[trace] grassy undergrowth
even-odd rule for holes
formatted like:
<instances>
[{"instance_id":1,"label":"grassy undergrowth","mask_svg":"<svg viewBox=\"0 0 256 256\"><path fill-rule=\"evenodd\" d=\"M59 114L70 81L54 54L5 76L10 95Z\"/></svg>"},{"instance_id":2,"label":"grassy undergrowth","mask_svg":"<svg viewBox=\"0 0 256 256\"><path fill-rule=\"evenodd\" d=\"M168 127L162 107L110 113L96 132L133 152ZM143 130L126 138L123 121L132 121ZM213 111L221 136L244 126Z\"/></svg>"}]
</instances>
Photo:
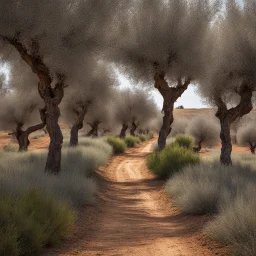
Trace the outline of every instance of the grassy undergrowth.
<instances>
[{"instance_id":1,"label":"grassy undergrowth","mask_svg":"<svg viewBox=\"0 0 256 256\"><path fill-rule=\"evenodd\" d=\"M22 192L17 195L13 195L9 193L1 193L0 198L0 233L1 237L0 244L0 255L5 255L18 256L23 255L30 256L38 255L44 246L52 246L60 242L69 235L75 218L74 212L68 205L60 204L54 199L49 197L47 198L42 194L34 190L26 192L27 193Z\"/></svg>"},{"instance_id":2,"label":"grassy undergrowth","mask_svg":"<svg viewBox=\"0 0 256 256\"><path fill-rule=\"evenodd\" d=\"M3 151L6 152L17 152L19 148L18 144L13 142L9 142L8 144L3 147Z\"/></svg>"},{"instance_id":3,"label":"grassy undergrowth","mask_svg":"<svg viewBox=\"0 0 256 256\"><path fill-rule=\"evenodd\" d=\"M82 142L80 146L75 148L64 147L62 151L62 169L59 175L49 175L44 172L44 167L47 155L47 151L37 151L20 153L16 152L1 152L0 157L0 255L10 255L14 256L33 255L38 255L43 246L50 246L59 242L70 233L70 229L74 221L75 211L81 206L88 204L94 204L94 197L96 190L96 184L92 176L94 170L101 165L106 164L112 153L112 147L102 140L100 141L91 139Z\"/></svg>"},{"instance_id":4,"label":"grassy undergrowth","mask_svg":"<svg viewBox=\"0 0 256 256\"><path fill-rule=\"evenodd\" d=\"M235 255L245 256L251 256L256 255L256 221L255 217L256 207L256 201L255 197L256 191L256 171L249 165L244 164L247 159L245 159L239 163L237 158L233 166L224 166L217 162L203 162L199 165L187 167L169 179L166 186L166 191L174 200L175 205L183 212L188 214L197 215L209 213L215 214L215 218L206 226L204 231L207 236L223 243L231 245ZM248 159L251 161L251 157Z\"/></svg>"},{"instance_id":5,"label":"grassy undergrowth","mask_svg":"<svg viewBox=\"0 0 256 256\"><path fill-rule=\"evenodd\" d=\"M43 131L37 131L33 133L29 136L31 139L38 139L46 136L45 132Z\"/></svg>"}]
</instances>

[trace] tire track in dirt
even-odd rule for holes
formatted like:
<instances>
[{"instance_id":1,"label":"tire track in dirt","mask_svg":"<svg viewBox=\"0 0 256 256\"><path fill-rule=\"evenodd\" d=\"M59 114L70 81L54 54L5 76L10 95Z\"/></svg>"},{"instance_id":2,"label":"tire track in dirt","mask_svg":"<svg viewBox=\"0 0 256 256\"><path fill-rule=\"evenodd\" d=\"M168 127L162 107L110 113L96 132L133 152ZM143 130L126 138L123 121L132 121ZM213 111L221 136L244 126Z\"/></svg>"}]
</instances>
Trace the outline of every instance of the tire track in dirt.
<instances>
[{"instance_id":1,"label":"tire track in dirt","mask_svg":"<svg viewBox=\"0 0 256 256\"><path fill-rule=\"evenodd\" d=\"M100 181L100 190L97 203L95 207L87 207L80 215L74 235L62 247L52 250L44 255L66 256L70 255L89 256L141 256L145 255L150 256L211 256L216 254L206 246L201 246L202 242L199 231L205 222L204 218L187 216L181 214L171 206L170 200L163 191L163 182L155 180L146 169L145 158L150 153L153 141L152 139L149 143L144 143L139 147L134 149L130 149L124 154L119 156L113 157L108 166L101 168L98 172L98 178ZM218 255L226 255L219 253L218 251Z\"/></svg>"}]
</instances>

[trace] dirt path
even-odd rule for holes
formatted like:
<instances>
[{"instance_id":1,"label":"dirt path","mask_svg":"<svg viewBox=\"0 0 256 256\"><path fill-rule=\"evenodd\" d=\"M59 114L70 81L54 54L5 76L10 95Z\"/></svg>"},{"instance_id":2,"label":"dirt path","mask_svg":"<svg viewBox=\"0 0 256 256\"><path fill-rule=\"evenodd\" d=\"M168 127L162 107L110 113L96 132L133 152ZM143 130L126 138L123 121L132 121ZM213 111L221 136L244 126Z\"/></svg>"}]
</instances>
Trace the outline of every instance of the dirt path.
<instances>
[{"instance_id":1,"label":"dirt path","mask_svg":"<svg viewBox=\"0 0 256 256\"><path fill-rule=\"evenodd\" d=\"M163 182L154 180L148 172L145 165L145 158L151 150L152 142L142 144L139 148L127 150L127 153L121 156L113 157L108 166L101 169L98 173L100 184L100 191L98 195L98 201L95 207L87 207L80 215L74 235L69 239L65 245L47 253L47 256L53 255L64 256L70 255L89 256L141 256L145 255L150 256L202 256L221 255L221 253L209 249L209 244L205 244L198 232L206 220L206 217L194 217L181 215L178 211L171 207L171 203L163 191Z\"/></svg>"}]
</instances>

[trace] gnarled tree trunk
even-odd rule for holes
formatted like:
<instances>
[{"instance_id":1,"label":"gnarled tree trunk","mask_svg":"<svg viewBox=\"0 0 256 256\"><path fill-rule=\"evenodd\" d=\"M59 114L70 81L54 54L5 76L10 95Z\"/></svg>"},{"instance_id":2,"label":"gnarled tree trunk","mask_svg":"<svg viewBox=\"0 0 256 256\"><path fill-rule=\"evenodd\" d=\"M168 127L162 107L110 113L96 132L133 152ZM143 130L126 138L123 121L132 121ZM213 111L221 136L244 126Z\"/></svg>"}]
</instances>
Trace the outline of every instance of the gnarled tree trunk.
<instances>
[{"instance_id":1,"label":"gnarled tree trunk","mask_svg":"<svg viewBox=\"0 0 256 256\"><path fill-rule=\"evenodd\" d=\"M216 116L220 121L221 128L220 137L222 145L220 159L221 164L226 165L232 165L231 152L232 154L232 147L230 127L233 122L239 118L247 114L251 111L253 107L252 102L252 87L245 83L241 87L239 91L235 92L240 95L240 100L239 104L235 107L228 109L226 104L219 95L215 95L215 102L218 108Z\"/></svg>"},{"instance_id":2,"label":"gnarled tree trunk","mask_svg":"<svg viewBox=\"0 0 256 256\"><path fill-rule=\"evenodd\" d=\"M126 124L122 124L122 127L119 137L122 139L126 137L126 132L128 128L128 125Z\"/></svg>"},{"instance_id":3,"label":"gnarled tree trunk","mask_svg":"<svg viewBox=\"0 0 256 256\"><path fill-rule=\"evenodd\" d=\"M91 129L87 134L86 136L90 137L90 136L94 137L98 137L98 127L101 122L99 121L95 121L91 124L92 123L88 123L91 127Z\"/></svg>"},{"instance_id":4,"label":"gnarled tree trunk","mask_svg":"<svg viewBox=\"0 0 256 256\"><path fill-rule=\"evenodd\" d=\"M30 145L29 136L32 133L38 130L43 129L46 123L46 118L45 111L46 113L46 108L42 109L39 110L42 123L32 126L28 128L24 131L22 129L23 123L18 123L16 129L17 130L13 133L11 134L15 135L19 145L19 152L23 152L28 150L28 146Z\"/></svg>"},{"instance_id":5,"label":"gnarled tree trunk","mask_svg":"<svg viewBox=\"0 0 256 256\"><path fill-rule=\"evenodd\" d=\"M52 174L57 174L61 169L61 151L63 140L63 136L60 127L58 123L58 120L60 116L60 111L58 105L53 101L55 100L50 100L46 105L47 110L46 117L46 125L48 133L50 137L50 141L49 150L46 163L45 170L47 172L54 173Z\"/></svg>"},{"instance_id":6,"label":"gnarled tree trunk","mask_svg":"<svg viewBox=\"0 0 256 256\"><path fill-rule=\"evenodd\" d=\"M60 171L61 163L61 150L63 138L58 122L60 111L58 106L62 100L64 93L64 80L65 78L63 74L56 74L58 79L58 83L52 88L52 83L53 79L50 71L43 61L43 58L40 54L39 43L37 39L31 39L31 51L29 54L26 48L19 40L19 33L13 38L3 37L3 39L10 43L19 53L22 59L29 65L31 69L39 78L38 89L40 96L44 100L46 108L46 125L50 138L50 142L48 155L45 168L45 171L51 173L56 174Z\"/></svg>"},{"instance_id":7,"label":"gnarled tree trunk","mask_svg":"<svg viewBox=\"0 0 256 256\"><path fill-rule=\"evenodd\" d=\"M130 134L131 136L135 136L135 132L137 129L139 125L139 123L136 124L136 118L133 118L132 124L132 128L130 130Z\"/></svg>"},{"instance_id":8,"label":"gnarled tree trunk","mask_svg":"<svg viewBox=\"0 0 256 256\"><path fill-rule=\"evenodd\" d=\"M155 82L155 86L161 94L164 99L162 112L164 113L163 119L163 123L159 133L158 144L158 150L160 151L164 149L166 145L166 140L171 131L171 126L174 120L173 115L174 104L176 101L188 87L190 83L191 79L189 78L185 79L185 80L184 84L180 78L177 79L177 86L175 87L170 87L165 79L165 73L162 71L157 70L158 69L158 65L159 64L155 63L156 72L154 78Z\"/></svg>"},{"instance_id":9,"label":"gnarled tree trunk","mask_svg":"<svg viewBox=\"0 0 256 256\"><path fill-rule=\"evenodd\" d=\"M225 165L232 165L231 152L232 154L232 145L231 138L230 125L231 125L230 121L228 117L226 117L220 120L221 129L220 136L222 146L221 151L220 162Z\"/></svg>"},{"instance_id":10,"label":"gnarled tree trunk","mask_svg":"<svg viewBox=\"0 0 256 256\"><path fill-rule=\"evenodd\" d=\"M250 150L252 154L255 154L256 145L252 144L254 143L249 143L250 147Z\"/></svg>"},{"instance_id":11,"label":"gnarled tree trunk","mask_svg":"<svg viewBox=\"0 0 256 256\"><path fill-rule=\"evenodd\" d=\"M79 105L81 109L79 110L74 110L77 116L77 120L74 124L71 129L70 136L70 146L73 147L77 146L78 144L78 134L79 130L83 128L83 124L85 116L87 112L88 108L91 103L89 100L84 106L82 103L78 104Z\"/></svg>"},{"instance_id":12,"label":"gnarled tree trunk","mask_svg":"<svg viewBox=\"0 0 256 256\"><path fill-rule=\"evenodd\" d=\"M199 141L197 147L195 147L193 148L194 152L200 152L202 148L202 141Z\"/></svg>"},{"instance_id":13,"label":"gnarled tree trunk","mask_svg":"<svg viewBox=\"0 0 256 256\"><path fill-rule=\"evenodd\" d=\"M76 122L72 127L70 133L70 146L72 147L76 147L78 144L78 133L81 128L82 130L83 124L79 123Z\"/></svg>"}]
</instances>

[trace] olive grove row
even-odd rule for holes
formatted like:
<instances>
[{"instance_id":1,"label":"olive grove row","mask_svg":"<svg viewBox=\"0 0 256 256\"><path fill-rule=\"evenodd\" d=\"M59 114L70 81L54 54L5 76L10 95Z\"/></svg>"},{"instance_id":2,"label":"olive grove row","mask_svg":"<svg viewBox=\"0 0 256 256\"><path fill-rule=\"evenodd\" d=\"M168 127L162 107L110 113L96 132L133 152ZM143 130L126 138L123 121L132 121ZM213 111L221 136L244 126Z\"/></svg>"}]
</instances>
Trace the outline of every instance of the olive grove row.
<instances>
[{"instance_id":1,"label":"olive grove row","mask_svg":"<svg viewBox=\"0 0 256 256\"><path fill-rule=\"evenodd\" d=\"M166 139L172 130L174 102L193 84L197 84L199 93L207 102L217 109L216 116L219 120L221 129L220 136L222 147L220 161L226 165L232 164L231 156L232 148L230 128L232 123L250 112L253 107L253 95L256 89L256 46L255 42L256 24L256 5L254 0L245 0L242 8L233 0L227 0L223 6L222 1L179 0L139 0L82 0L78 1L60 0L1 0L0 5L1 14L0 21L0 60L10 66L11 77L9 85L11 92L17 90L21 95L10 95L17 98L10 105L12 110L8 110L7 118L17 111L33 112L41 97L43 104L38 115L40 127L45 124L50 137L49 152L45 169L53 173L60 172L61 148L63 138L59 125L59 118L61 114L73 125L71 131L71 145L77 145L77 132L83 125L84 119L92 128L91 134L97 134L97 125L101 122L107 123L103 126L107 129L115 124L112 119L118 119L122 127L121 137L127 128L128 115L120 113L129 107L130 93L114 89L116 70L130 78L137 87L149 89L154 88L162 95L164 101L162 110L163 118L158 141L158 147L160 151L166 146ZM138 109L145 108L139 113L143 116L155 109L147 106L148 102L140 93L135 92L135 102L141 103ZM132 133L140 120L136 116L132 116ZM4 109L11 101L4 99L1 105Z\"/></svg>"}]
</instances>

